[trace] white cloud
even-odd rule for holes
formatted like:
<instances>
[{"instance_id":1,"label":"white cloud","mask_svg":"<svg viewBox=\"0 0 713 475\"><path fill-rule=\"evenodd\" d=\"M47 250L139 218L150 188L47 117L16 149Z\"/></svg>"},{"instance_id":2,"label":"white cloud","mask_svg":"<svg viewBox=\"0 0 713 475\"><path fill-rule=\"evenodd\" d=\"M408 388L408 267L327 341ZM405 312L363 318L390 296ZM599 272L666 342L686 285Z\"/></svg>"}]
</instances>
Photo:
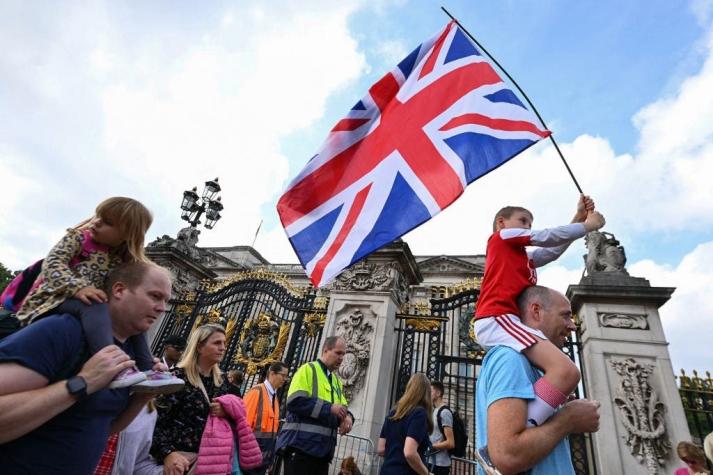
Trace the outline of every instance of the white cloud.
<instances>
[{"instance_id":1,"label":"white cloud","mask_svg":"<svg viewBox=\"0 0 713 475\"><path fill-rule=\"evenodd\" d=\"M713 2L710 0L692 0L690 3L691 9L696 17L700 25L704 26L708 24L710 20L713 13Z\"/></svg>"},{"instance_id":2,"label":"white cloud","mask_svg":"<svg viewBox=\"0 0 713 475\"><path fill-rule=\"evenodd\" d=\"M96 204L108 195L121 194L138 197L154 211L156 219L148 237L178 231L180 191L219 175L223 186L224 220L201 240L202 245L222 245L249 242L260 219L260 208L271 202L288 177L288 159L280 148L282 138L311 124L323 115L328 96L358 78L367 65L348 29L347 20L359 5L317 1L306 4L287 1L242 6L221 12L197 11L195 17L166 23L156 12L103 2L39 11L17 3L0 6L0 36L6 53L0 60L0 75L13 96L0 94L0 120L22 115L29 118L2 136L23 156L23 167L40 187L18 186L15 203L0 214L0 242L13 247L13 255L6 251L1 259L12 268L21 267L48 250L57 233L91 212ZM36 226L39 234L46 236L41 244L16 241L7 229ZM13 157L0 147L0 167L13 170ZM49 215L46 221L29 212L24 203L33 203ZM134 26L137 17L152 24L150 35Z\"/></svg>"},{"instance_id":3,"label":"white cloud","mask_svg":"<svg viewBox=\"0 0 713 475\"><path fill-rule=\"evenodd\" d=\"M710 295L713 295L713 240L698 245L675 266L661 265L649 259L636 262L628 266L629 275L648 278L652 286L677 288L671 299L661 307L659 311L667 340L670 344L668 348L676 371L681 368L688 370L711 370L710 363L713 359L713 347L710 343L713 336L713 308L710 303ZM564 293L569 285L578 284L582 270L572 270L556 265L546 266L540 273L538 283L557 290Z\"/></svg>"},{"instance_id":4,"label":"white cloud","mask_svg":"<svg viewBox=\"0 0 713 475\"><path fill-rule=\"evenodd\" d=\"M650 260L641 261L630 266L629 270L632 275L645 276L655 286L668 286L677 288L670 301L663 306L660 311L667 339L670 343L669 349L675 368L710 370L710 363L713 359L713 347L710 343L713 335L713 309L710 303L710 297L713 293L713 240L699 245L685 256L676 267L660 265Z\"/></svg>"},{"instance_id":5,"label":"white cloud","mask_svg":"<svg viewBox=\"0 0 713 475\"><path fill-rule=\"evenodd\" d=\"M393 67L406 57L410 52L402 41L396 40L386 40L379 42L376 52L380 61L387 65Z\"/></svg>"}]
</instances>

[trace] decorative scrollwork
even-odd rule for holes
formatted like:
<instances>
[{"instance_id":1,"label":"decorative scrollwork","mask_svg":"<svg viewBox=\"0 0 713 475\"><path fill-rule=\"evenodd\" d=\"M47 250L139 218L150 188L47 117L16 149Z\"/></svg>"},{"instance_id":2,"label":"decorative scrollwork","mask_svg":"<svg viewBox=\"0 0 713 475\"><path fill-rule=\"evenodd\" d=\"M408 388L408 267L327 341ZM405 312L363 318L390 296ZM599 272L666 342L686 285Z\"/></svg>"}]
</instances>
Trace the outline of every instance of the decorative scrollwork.
<instances>
[{"instance_id":1,"label":"decorative scrollwork","mask_svg":"<svg viewBox=\"0 0 713 475\"><path fill-rule=\"evenodd\" d=\"M220 309L212 308L208 313L206 317L206 323L208 323L224 325L225 322Z\"/></svg>"},{"instance_id":2,"label":"decorative scrollwork","mask_svg":"<svg viewBox=\"0 0 713 475\"><path fill-rule=\"evenodd\" d=\"M645 314L633 314L611 313L598 313L599 324L603 327L608 327L626 329L640 329L644 330L649 328L648 320Z\"/></svg>"},{"instance_id":3,"label":"decorative scrollwork","mask_svg":"<svg viewBox=\"0 0 713 475\"><path fill-rule=\"evenodd\" d=\"M411 326L414 330L421 331L437 331L441 326L444 321L440 319L422 318L410 318L406 319L406 326Z\"/></svg>"},{"instance_id":4,"label":"decorative scrollwork","mask_svg":"<svg viewBox=\"0 0 713 475\"><path fill-rule=\"evenodd\" d=\"M336 334L344 338L346 345L346 350L343 361L337 372L342 380L347 399L351 400L355 394L359 392L363 386L366 373L369 363L371 346L369 337L374 328L359 308L337 320L336 326Z\"/></svg>"},{"instance_id":5,"label":"decorative scrollwork","mask_svg":"<svg viewBox=\"0 0 713 475\"><path fill-rule=\"evenodd\" d=\"M246 365L246 373L250 375L255 374L258 368L264 367L280 359L286 346L290 328L289 322L279 325L267 313L261 313L258 318L247 322L242 330L237 352L234 358L234 363Z\"/></svg>"},{"instance_id":6,"label":"decorative scrollwork","mask_svg":"<svg viewBox=\"0 0 713 475\"><path fill-rule=\"evenodd\" d=\"M401 305L400 309L400 313L404 315L421 316L430 316L432 312L430 303L427 301L415 301L413 302L407 302Z\"/></svg>"},{"instance_id":7,"label":"decorative scrollwork","mask_svg":"<svg viewBox=\"0 0 713 475\"><path fill-rule=\"evenodd\" d=\"M473 277L457 283L447 287L446 290L446 296L452 296L464 292L468 290L476 290L480 289L481 282L481 278L477 277Z\"/></svg>"},{"instance_id":8,"label":"decorative scrollwork","mask_svg":"<svg viewBox=\"0 0 713 475\"><path fill-rule=\"evenodd\" d=\"M209 293L213 293L218 291L237 282L248 280L265 280L270 281L284 288L295 297L303 297L310 287L298 287L293 284L286 275L263 268L251 269L253 270L239 272L227 279L219 280L207 280L202 282L203 289Z\"/></svg>"},{"instance_id":9,"label":"decorative scrollwork","mask_svg":"<svg viewBox=\"0 0 713 475\"><path fill-rule=\"evenodd\" d=\"M388 290L388 285L393 278L391 274L389 266L380 265L369 263L365 260L362 260L343 271L336 279L332 285L335 290L355 290L359 291L370 290Z\"/></svg>"},{"instance_id":10,"label":"decorative scrollwork","mask_svg":"<svg viewBox=\"0 0 713 475\"><path fill-rule=\"evenodd\" d=\"M458 319L458 333L460 345L469 357L473 358L484 353L483 348L479 345L475 336L474 329L472 322L472 318L474 311L474 307L470 305L460 312Z\"/></svg>"},{"instance_id":11,"label":"decorative scrollwork","mask_svg":"<svg viewBox=\"0 0 713 475\"><path fill-rule=\"evenodd\" d=\"M235 331L236 327L236 323L235 319L230 319L227 323L225 329L226 327L226 345L228 345L230 341L231 341Z\"/></svg>"},{"instance_id":12,"label":"decorative scrollwork","mask_svg":"<svg viewBox=\"0 0 713 475\"><path fill-rule=\"evenodd\" d=\"M628 434L625 438L631 452L639 463L644 463L649 474L654 475L659 473L659 467L664 465L671 448L670 441L665 437L664 404L658 400L658 396L655 390L649 384L648 379L655 366L651 364L642 364L631 358L623 360L611 360L610 364L621 377L621 383L615 394L614 401L619 410L622 423Z\"/></svg>"},{"instance_id":13,"label":"decorative scrollwork","mask_svg":"<svg viewBox=\"0 0 713 475\"><path fill-rule=\"evenodd\" d=\"M316 297L313 304L313 308L316 310L320 310L322 309L326 310L329 302L329 298L325 296L318 296L320 297Z\"/></svg>"},{"instance_id":14,"label":"decorative scrollwork","mask_svg":"<svg viewBox=\"0 0 713 475\"><path fill-rule=\"evenodd\" d=\"M175 315L175 324L178 328L182 327L186 319L192 314L195 307L195 293L192 293L194 297L189 300L187 298L183 300L183 302L176 307L174 315Z\"/></svg>"}]
</instances>

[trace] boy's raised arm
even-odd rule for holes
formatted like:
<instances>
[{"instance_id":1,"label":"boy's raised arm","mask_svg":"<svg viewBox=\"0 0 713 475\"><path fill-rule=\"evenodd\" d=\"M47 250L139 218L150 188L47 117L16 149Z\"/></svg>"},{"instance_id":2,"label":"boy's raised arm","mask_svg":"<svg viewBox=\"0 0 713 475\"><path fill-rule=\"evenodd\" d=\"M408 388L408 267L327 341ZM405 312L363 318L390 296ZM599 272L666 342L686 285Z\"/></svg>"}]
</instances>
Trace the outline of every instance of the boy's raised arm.
<instances>
[{"instance_id":1,"label":"boy's raised arm","mask_svg":"<svg viewBox=\"0 0 713 475\"><path fill-rule=\"evenodd\" d=\"M571 223L580 223L585 221L588 213L595 211L595 204L592 198L588 195L581 194L578 201L577 206L576 213L572 219Z\"/></svg>"}]
</instances>

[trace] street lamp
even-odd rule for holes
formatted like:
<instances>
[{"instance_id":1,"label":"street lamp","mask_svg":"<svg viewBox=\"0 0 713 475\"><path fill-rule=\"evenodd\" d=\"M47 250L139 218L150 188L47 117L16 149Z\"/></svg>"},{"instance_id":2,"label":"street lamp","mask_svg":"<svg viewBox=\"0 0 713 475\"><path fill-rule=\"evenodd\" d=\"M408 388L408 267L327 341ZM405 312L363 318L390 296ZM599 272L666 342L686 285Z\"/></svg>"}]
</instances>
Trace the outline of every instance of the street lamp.
<instances>
[{"instance_id":1,"label":"street lamp","mask_svg":"<svg viewBox=\"0 0 713 475\"><path fill-rule=\"evenodd\" d=\"M212 229L221 217L220 212L224 207L221 201L221 197L214 198L222 190L218 182L218 178L213 179L206 182L201 198L197 192L197 187L183 192L183 197L181 205L181 218L189 223L194 228L201 224L199 220L203 213L206 213L206 218L205 228Z\"/></svg>"}]
</instances>

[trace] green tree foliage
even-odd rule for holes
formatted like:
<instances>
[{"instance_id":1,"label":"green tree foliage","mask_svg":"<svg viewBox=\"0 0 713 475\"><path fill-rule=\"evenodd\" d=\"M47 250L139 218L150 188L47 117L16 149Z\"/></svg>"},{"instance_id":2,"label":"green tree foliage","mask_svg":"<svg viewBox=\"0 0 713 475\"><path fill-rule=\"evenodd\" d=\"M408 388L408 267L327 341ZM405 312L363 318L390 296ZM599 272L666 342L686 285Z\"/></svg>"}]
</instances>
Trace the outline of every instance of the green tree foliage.
<instances>
[{"instance_id":1,"label":"green tree foliage","mask_svg":"<svg viewBox=\"0 0 713 475\"><path fill-rule=\"evenodd\" d=\"M7 268L4 264L0 263L0 294L5 288L20 271L12 271Z\"/></svg>"}]
</instances>

